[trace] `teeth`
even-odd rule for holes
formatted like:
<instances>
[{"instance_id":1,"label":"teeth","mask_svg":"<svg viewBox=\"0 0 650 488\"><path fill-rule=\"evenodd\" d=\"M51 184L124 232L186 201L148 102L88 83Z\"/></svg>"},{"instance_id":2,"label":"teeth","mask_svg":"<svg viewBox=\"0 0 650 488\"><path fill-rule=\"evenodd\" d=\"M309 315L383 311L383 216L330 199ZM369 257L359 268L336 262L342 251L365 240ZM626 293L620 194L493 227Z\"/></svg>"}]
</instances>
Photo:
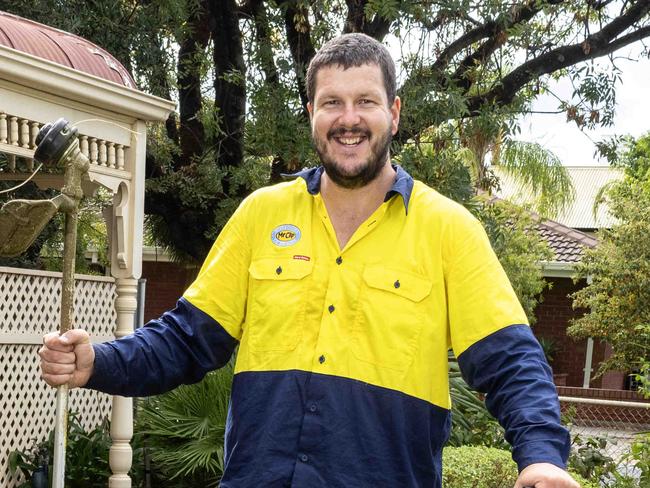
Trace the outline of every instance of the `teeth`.
<instances>
[{"instance_id":1,"label":"teeth","mask_svg":"<svg viewBox=\"0 0 650 488\"><path fill-rule=\"evenodd\" d=\"M360 137L357 137L353 138L341 138L339 139L341 143L348 145L353 145L358 144L361 140L361 138Z\"/></svg>"}]
</instances>

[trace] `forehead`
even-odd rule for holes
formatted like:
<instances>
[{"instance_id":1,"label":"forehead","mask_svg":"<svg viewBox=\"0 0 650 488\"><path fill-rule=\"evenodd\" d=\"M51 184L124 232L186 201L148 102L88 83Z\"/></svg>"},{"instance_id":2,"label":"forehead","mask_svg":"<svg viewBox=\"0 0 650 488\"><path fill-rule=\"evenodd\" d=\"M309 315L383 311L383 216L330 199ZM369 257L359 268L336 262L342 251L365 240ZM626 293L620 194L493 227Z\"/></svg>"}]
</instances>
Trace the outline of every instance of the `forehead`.
<instances>
[{"instance_id":1,"label":"forehead","mask_svg":"<svg viewBox=\"0 0 650 488\"><path fill-rule=\"evenodd\" d=\"M364 64L360 66L353 66L348 68L338 65L331 65L320 68L316 74L314 99L320 96L329 96L338 94L363 92L381 94L385 97L385 87L382 73L380 67L376 64Z\"/></svg>"}]
</instances>

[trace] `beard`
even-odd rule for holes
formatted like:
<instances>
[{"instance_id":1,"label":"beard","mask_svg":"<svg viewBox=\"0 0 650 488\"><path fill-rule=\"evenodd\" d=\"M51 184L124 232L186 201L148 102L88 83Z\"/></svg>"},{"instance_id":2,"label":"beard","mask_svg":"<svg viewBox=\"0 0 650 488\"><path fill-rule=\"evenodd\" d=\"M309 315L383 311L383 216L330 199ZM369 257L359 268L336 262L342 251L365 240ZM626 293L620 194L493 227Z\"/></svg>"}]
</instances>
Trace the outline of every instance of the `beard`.
<instances>
[{"instance_id":1,"label":"beard","mask_svg":"<svg viewBox=\"0 0 650 488\"><path fill-rule=\"evenodd\" d=\"M315 149L328 176L336 185L348 189L354 189L363 187L377 178L384 166L389 156L389 151L392 140L392 133L389 125L386 132L375 139L369 131L358 128L350 130L343 128L329 130L326 136L326 140L316 137L312 131L312 139ZM327 142L332 142L334 137L345 134L352 137L356 135L364 137L369 141L371 154L359 167L350 170L336 160L328 153Z\"/></svg>"}]
</instances>

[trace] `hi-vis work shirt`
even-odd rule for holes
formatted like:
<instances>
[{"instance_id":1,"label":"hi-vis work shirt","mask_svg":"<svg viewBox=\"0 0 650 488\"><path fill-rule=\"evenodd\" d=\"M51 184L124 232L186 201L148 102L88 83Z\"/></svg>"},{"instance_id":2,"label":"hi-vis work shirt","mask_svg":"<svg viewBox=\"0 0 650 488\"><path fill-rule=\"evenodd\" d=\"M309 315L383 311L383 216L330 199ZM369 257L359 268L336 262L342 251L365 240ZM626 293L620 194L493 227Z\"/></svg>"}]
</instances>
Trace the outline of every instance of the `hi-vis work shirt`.
<instances>
[{"instance_id":1,"label":"hi-vis work shirt","mask_svg":"<svg viewBox=\"0 0 650 488\"><path fill-rule=\"evenodd\" d=\"M87 386L120 395L144 396L200 380L207 371L224 365L239 344L225 439L225 469L222 488L261 487L327 488L390 487L441 487L441 452L450 430L450 400L448 380L448 350L451 346L470 385L487 394L487 406L504 426L520 469L534 462L548 462L564 467L570 444L567 431L560 425L557 395L542 352L526 324L526 318L480 224L463 208L396 168L396 180L384 202L356 231L341 250L319 190L322 168L304 170L296 180L257 190L243 202L218 237L197 278L174 309L124 339L96 346L95 372Z\"/></svg>"}]
</instances>

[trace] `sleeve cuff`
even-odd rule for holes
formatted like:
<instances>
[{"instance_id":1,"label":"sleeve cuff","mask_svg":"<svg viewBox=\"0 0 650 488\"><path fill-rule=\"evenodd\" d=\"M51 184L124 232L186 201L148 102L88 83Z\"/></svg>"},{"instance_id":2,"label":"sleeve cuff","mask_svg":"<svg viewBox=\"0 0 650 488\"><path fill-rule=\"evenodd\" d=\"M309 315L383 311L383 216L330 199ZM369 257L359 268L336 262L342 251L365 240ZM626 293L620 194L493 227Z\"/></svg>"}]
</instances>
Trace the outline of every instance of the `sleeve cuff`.
<instances>
[{"instance_id":1,"label":"sleeve cuff","mask_svg":"<svg viewBox=\"0 0 650 488\"><path fill-rule=\"evenodd\" d=\"M539 463L549 463L566 470L567 465L564 459L564 451L566 450L564 446L559 446L556 450L553 445L558 442L557 439L551 439L544 441L534 441L522 443L513 449L512 454L513 459L517 464L519 472L529 465Z\"/></svg>"},{"instance_id":2,"label":"sleeve cuff","mask_svg":"<svg viewBox=\"0 0 650 488\"><path fill-rule=\"evenodd\" d=\"M87 383L83 386L84 388L107 392L109 386L105 380L111 376L107 374L109 367L109 355L107 350L111 346L107 343L102 343L100 344L93 344L93 348L95 353L95 357L93 367L93 372Z\"/></svg>"}]
</instances>

